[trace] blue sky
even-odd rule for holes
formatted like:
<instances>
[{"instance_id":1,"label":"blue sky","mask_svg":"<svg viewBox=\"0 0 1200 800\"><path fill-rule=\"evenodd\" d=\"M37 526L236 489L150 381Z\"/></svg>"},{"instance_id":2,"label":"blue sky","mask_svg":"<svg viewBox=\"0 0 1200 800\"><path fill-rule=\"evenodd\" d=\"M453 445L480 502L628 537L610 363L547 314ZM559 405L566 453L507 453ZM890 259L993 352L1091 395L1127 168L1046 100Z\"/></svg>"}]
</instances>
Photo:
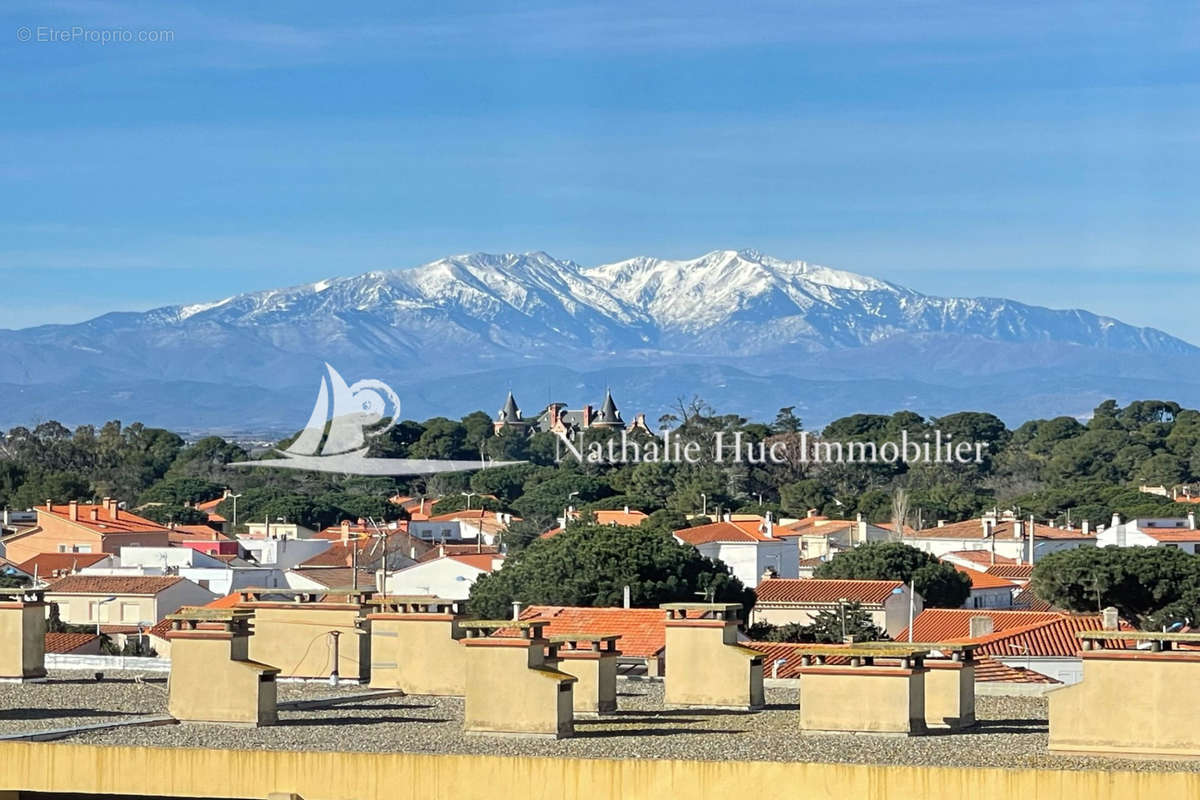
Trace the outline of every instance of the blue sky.
<instances>
[{"instance_id":1,"label":"blue sky","mask_svg":"<svg viewBox=\"0 0 1200 800\"><path fill-rule=\"evenodd\" d=\"M1179 293L1199 290L1200 12L1179 2L987 3L952 2L422 3L16 2L0 7L0 284L6 289L0 328L82 320L105 311L216 299L238 292L418 263L458 252L539 250L590 264L641 254L686 258L712 249L744 247L870 274L931 293L1003 296L1056 307L1084 307L1200 342L1200 316L1170 309ZM170 43L44 41L70 28L173 32Z\"/></svg>"}]
</instances>

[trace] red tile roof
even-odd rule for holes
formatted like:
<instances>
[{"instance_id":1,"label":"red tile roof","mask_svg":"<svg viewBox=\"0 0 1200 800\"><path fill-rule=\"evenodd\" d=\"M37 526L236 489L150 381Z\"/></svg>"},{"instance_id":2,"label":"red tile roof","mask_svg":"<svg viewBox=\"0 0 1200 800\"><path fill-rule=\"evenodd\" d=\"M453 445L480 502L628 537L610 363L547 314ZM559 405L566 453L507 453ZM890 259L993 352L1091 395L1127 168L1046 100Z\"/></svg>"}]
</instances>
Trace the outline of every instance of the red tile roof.
<instances>
[{"instance_id":1,"label":"red tile roof","mask_svg":"<svg viewBox=\"0 0 1200 800\"><path fill-rule=\"evenodd\" d=\"M1015 608L1020 608L1032 611L1060 611L1047 602L1037 597L1028 586L1014 595L1013 604Z\"/></svg>"},{"instance_id":2,"label":"red tile roof","mask_svg":"<svg viewBox=\"0 0 1200 800\"><path fill-rule=\"evenodd\" d=\"M992 527L992 536L985 536L983 522L980 518L938 527L926 528L911 534L905 533L904 538L937 539L976 539L981 541L1028 538L1027 521L1022 521L1022 537L1014 537L1015 520L999 520ZM1095 539L1094 535L1085 535L1079 530L1072 530L1034 523L1034 538L1049 539Z\"/></svg>"},{"instance_id":3,"label":"red tile roof","mask_svg":"<svg viewBox=\"0 0 1200 800\"><path fill-rule=\"evenodd\" d=\"M1061 615L1054 612L1038 612L1007 610L963 609L925 609L917 617L913 626L913 640L924 642L954 641L966 638L970 633L970 621L973 617L986 616L992 619L994 632L1025 626L1034 623L1056 619ZM896 636L896 640L908 640L908 629L906 628Z\"/></svg>"},{"instance_id":4,"label":"red tile roof","mask_svg":"<svg viewBox=\"0 0 1200 800\"><path fill-rule=\"evenodd\" d=\"M812 646L804 643L755 642L745 642L744 646L763 653L763 671L766 678L776 677L782 679L798 678L803 650ZM1010 667L985 655L976 658L975 675L976 682L1000 682L1051 684L1060 683L1055 679L1029 669ZM833 666L846 665L850 659L845 657L834 656L826 658L826 663Z\"/></svg>"},{"instance_id":5,"label":"red tile roof","mask_svg":"<svg viewBox=\"0 0 1200 800\"><path fill-rule=\"evenodd\" d=\"M720 521L699 526L674 531L674 535L682 541L693 546L717 542L728 542L732 543L745 542L777 541L779 537L769 538L759 530L764 524L759 521L748 521L730 522Z\"/></svg>"},{"instance_id":6,"label":"red tile roof","mask_svg":"<svg viewBox=\"0 0 1200 800\"><path fill-rule=\"evenodd\" d=\"M420 563L436 560L446 556L499 554L499 547L485 545L481 547L475 544L448 544L435 546L415 559Z\"/></svg>"},{"instance_id":7,"label":"red tile roof","mask_svg":"<svg viewBox=\"0 0 1200 800\"><path fill-rule=\"evenodd\" d=\"M208 525L176 525L171 531L170 538L173 542L177 540L182 541L209 540L225 540L230 538Z\"/></svg>"},{"instance_id":8,"label":"red tile roof","mask_svg":"<svg viewBox=\"0 0 1200 800\"><path fill-rule=\"evenodd\" d=\"M632 527L640 525L649 516L643 512L636 510L625 511L621 510L598 510L593 512L597 524L604 525L627 526Z\"/></svg>"},{"instance_id":9,"label":"red tile roof","mask_svg":"<svg viewBox=\"0 0 1200 800\"><path fill-rule=\"evenodd\" d=\"M196 503L194 507L199 511L208 512L214 511L226 498L224 496L210 500Z\"/></svg>"},{"instance_id":10,"label":"red tile roof","mask_svg":"<svg viewBox=\"0 0 1200 800\"><path fill-rule=\"evenodd\" d=\"M1033 566L1029 564L999 564L989 567L987 572L992 575L1017 581L1028 581L1032 576Z\"/></svg>"},{"instance_id":11,"label":"red tile roof","mask_svg":"<svg viewBox=\"0 0 1200 800\"><path fill-rule=\"evenodd\" d=\"M497 560L503 561L503 556L496 554L461 554L446 557L459 562L487 572L492 572Z\"/></svg>"},{"instance_id":12,"label":"red tile roof","mask_svg":"<svg viewBox=\"0 0 1200 800\"><path fill-rule=\"evenodd\" d=\"M331 589L345 589L353 586L354 572L351 568L333 567L324 567L321 568L293 569L292 573ZM374 571L359 569L358 574L358 585L360 589L372 589L377 585Z\"/></svg>"},{"instance_id":13,"label":"red tile roof","mask_svg":"<svg viewBox=\"0 0 1200 800\"><path fill-rule=\"evenodd\" d=\"M550 623L545 631L549 635L574 633L597 634L617 634L621 637L616 646L624 655L634 658L652 658L665 647L665 613L659 609L594 608L588 607L530 606L522 611L521 619L547 619Z\"/></svg>"},{"instance_id":14,"label":"red tile roof","mask_svg":"<svg viewBox=\"0 0 1200 800\"><path fill-rule=\"evenodd\" d=\"M927 609L919 615L914 625L914 640L929 642L970 642L979 645L977 653L1005 658L1014 658L1022 656L1073 657L1080 649L1076 633L1080 631L1103 629L1102 617L1097 614L1069 614L1056 612L994 611L966 609ZM969 629L970 619L979 616L989 616L996 628L993 633L971 638ZM896 636L897 640L908 639L907 629ZM1133 630L1127 623L1121 622L1121 630Z\"/></svg>"},{"instance_id":15,"label":"red tile roof","mask_svg":"<svg viewBox=\"0 0 1200 800\"><path fill-rule=\"evenodd\" d=\"M756 590L759 604L771 603L826 604L837 603L842 597L850 602L871 605L880 605L897 589L904 588L904 583L897 581L850 580L792 579L771 578L760 582Z\"/></svg>"},{"instance_id":16,"label":"red tile roof","mask_svg":"<svg viewBox=\"0 0 1200 800\"><path fill-rule=\"evenodd\" d=\"M100 594L123 595L155 595L184 580L178 576L124 576L75 574L62 578L50 584L46 592L54 594Z\"/></svg>"},{"instance_id":17,"label":"red tile roof","mask_svg":"<svg viewBox=\"0 0 1200 800\"><path fill-rule=\"evenodd\" d=\"M970 578L972 589L994 589L998 588L1015 589L1016 585L1011 581L993 574L989 571L985 572L955 564L955 569Z\"/></svg>"},{"instance_id":18,"label":"red tile roof","mask_svg":"<svg viewBox=\"0 0 1200 800\"><path fill-rule=\"evenodd\" d=\"M1042 657L1074 657L1081 649L1076 633L1080 631L1103 630L1103 621L1100 615L1079 615L1057 614L1058 619L1007 630L967 640L980 644L977 652L1002 658L1013 658L1025 656ZM1122 623L1121 630L1133 630L1128 624Z\"/></svg>"},{"instance_id":19,"label":"red tile roof","mask_svg":"<svg viewBox=\"0 0 1200 800\"><path fill-rule=\"evenodd\" d=\"M39 578L51 577L71 571L90 566L108 557L107 553L42 553L18 565L18 569L32 575L36 567Z\"/></svg>"},{"instance_id":20,"label":"red tile roof","mask_svg":"<svg viewBox=\"0 0 1200 800\"><path fill-rule=\"evenodd\" d=\"M961 560L969 561L981 568L987 568L990 572L992 566L1003 565L1013 565L1017 563L1013 558L994 553L990 550L960 550L946 553L942 557L953 556Z\"/></svg>"},{"instance_id":21,"label":"red tile roof","mask_svg":"<svg viewBox=\"0 0 1200 800\"><path fill-rule=\"evenodd\" d=\"M45 634L45 653L67 654L91 643L99 637L93 633L80 633L53 632Z\"/></svg>"},{"instance_id":22,"label":"red tile roof","mask_svg":"<svg viewBox=\"0 0 1200 800\"><path fill-rule=\"evenodd\" d=\"M50 510L41 505L35 509L39 514L51 514L58 518L104 535L127 533L166 533L168 529L164 526L123 509L117 510L115 520L112 513L102 505L78 504L77 520L70 520L69 504L54 504ZM91 514L95 510L98 520L91 520Z\"/></svg>"},{"instance_id":23,"label":"red tile roof","mask_svg":"<svg viewBox=\"0 0 1200 800\"><path fill-rule=\"evenodd\" d=\"M208 608L223 609L235 607L241 600L241 596L239 592L233 592L225 596L216 599L204 605L203 608Z\"/></svg>"}]
</instances>

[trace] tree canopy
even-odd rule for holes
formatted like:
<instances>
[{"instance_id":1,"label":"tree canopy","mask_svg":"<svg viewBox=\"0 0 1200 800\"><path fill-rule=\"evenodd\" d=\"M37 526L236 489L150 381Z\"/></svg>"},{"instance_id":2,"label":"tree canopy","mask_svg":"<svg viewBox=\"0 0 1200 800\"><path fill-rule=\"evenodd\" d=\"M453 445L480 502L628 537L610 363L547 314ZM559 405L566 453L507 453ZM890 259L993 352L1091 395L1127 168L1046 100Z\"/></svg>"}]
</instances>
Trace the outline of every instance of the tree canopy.
<instances>
[{"instance_id":1,"label":"tree canopy","mask_svg":"<svg viewBox=\"0 0 1200 800\"><path fill-rule=\"evenodd\" d=\"M866 543L838 555L818 567L813 574L818 578L874 580L890 580L912 583L928 607L959 608L969 595L971 584L969 579L951 566L920 550L899 542Z\"/></svg>"},{"instance_id":2,"label":"tree canopy","mask_svg":"<svg viewBox=\"0 0 1200 800\"><path fill-rule=\"evenodd\" d=\"M586 606L621 606L624 587L629 585L633 607L652 607L664 602L709 600L742 603L747 613L753 604L755 595L718 563L700 555L694 548L677 543L667 530L653 526L619 527L578 524L549 539L538 539L507 559L502 570L480 577L470 589L469 612L483 618L506 618L511 612L511 603Z\"/></svg>"}]
</instances>

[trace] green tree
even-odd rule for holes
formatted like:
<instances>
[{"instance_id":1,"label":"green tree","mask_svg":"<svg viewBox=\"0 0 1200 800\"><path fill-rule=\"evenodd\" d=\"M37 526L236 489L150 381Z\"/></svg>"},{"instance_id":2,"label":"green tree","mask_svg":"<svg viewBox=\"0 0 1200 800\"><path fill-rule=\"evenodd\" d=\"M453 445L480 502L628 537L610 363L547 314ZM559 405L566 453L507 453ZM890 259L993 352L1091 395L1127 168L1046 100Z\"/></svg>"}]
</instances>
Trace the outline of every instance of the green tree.
<instances>
[{"instance_id":1,"label":"green tree","mask_svg":"<svg viewBox=\"0 0 1200 800\"><path fill-rule=\"evenodd\" d=\"M1031 586L1036 596L1054 606L1074 611L1096 611L1112 605L1126 618L1145 624L1148 618L1189 598L1195 600L1200 584L1200 557L1170 548L1122 547L1090 547L1052 553L1037 562L1032 575Z\"/></svg>"},{"instance_id":2,"label":"green tree","mask_svg":"<svg viewBox=\"0 0 1200 800\"><path fill-rule=\"evenodd\" d=\"M841 643L848 637L852 637L856 641L882 641L888 639L886 632L873 624L871 614L864 610L859 603L848 603L835 610L823 610L817 613L809 624L803 627L800 640L822 643Z\"/></svg>"},{"instance_id":3,"label":"green tree","mask_svg":"<svg viewBox=\"0 0 1200 800\"><path fill-rule=\"evenodd\" d=\"M900 542L876 542L864 544L837 555L817 568L814 574L817 578L872 580L893 580L908 583L912 582L928 607L960 608L969 595L971 584L969 578L927 553Z\"/></svg>"},{"instance_id":4,"label":"green tree","mask_svg":"<svg viewBox=\"0 0 1200 800\"><path fill-rule=\"evenodd\" d=\"M551 538L536 540L508 559L502 570L481 577L471 588L469 607L472 613L481 617L504 618L509 614L512 603L584 606L619 606L625 586L629 586L634 607L652 607L664 602L711 599L720 602L741 602L747 612L754 602L754 592L746 588L720 564L700 555L694 548L677 543L667 531L647 527L613 527L578 524Z\"/></svg>"}]
</instances>

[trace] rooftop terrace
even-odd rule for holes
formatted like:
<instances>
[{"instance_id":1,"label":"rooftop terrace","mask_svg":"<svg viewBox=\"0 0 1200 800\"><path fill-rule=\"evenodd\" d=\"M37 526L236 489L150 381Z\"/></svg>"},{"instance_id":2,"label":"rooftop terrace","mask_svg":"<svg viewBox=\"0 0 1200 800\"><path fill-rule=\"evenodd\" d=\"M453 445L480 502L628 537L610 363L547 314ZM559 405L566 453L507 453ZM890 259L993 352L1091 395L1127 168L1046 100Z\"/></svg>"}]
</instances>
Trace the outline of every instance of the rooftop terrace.
<instances>
[{"instance_id":1,"label":"rooftop terrace","mask_svg":"<svg viewBox=\"0 0 1200 800\"><path fill-rule=\"evenodd\" d=\"M555 741L462 735L463 700L418 696L380 698L361 685L335 688L316 683L280 683L279 726L254 729L172 724L81 732L58 739L61 744L311 751L441 753L609 758L780 761L929 766L1200 772L1200 761L1162 761L1070 756L1047 753L1047 701L1034 697L978 697L979 726L975 732L907 738L843 735L800 735L797 726L796 689L768 688L766 710L755 713L663 709L661 682L623 679L618 686L619 712L599 719L576 719L576 738ZM0 733L3 737L166 714L165 676L125 673L96 682L91 673L50 672L50 682L42 684L0 684ZM328 696L346 698L341 704L322 707L294 702Z\"/></svg>"}]
</instances>

